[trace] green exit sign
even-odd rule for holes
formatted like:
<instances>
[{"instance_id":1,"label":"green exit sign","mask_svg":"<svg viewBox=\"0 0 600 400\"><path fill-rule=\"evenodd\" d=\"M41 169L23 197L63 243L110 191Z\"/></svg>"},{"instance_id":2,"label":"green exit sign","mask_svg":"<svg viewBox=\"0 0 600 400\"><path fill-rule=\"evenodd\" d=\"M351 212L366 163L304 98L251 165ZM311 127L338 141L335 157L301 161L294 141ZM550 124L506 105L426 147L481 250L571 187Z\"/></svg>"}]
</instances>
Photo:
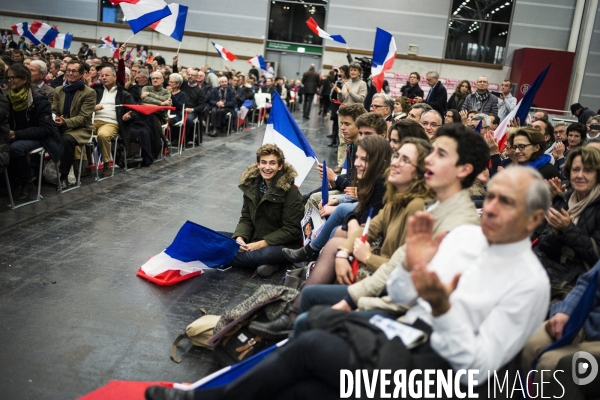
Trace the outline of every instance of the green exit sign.
<instances>
[{"instance_id":1,"label":"green exit sign","mask_svg":"<svg viewBox=\"0 0 600 400\"><path fill-rule=\"evenodd\" d=\"M301 53L318 54L322 54L323 50L322 47L310 46L309 45L297 44L284 43L280 42L267 41L266 49L285 51L291 51Z\"/></svg>"}]
</instances>

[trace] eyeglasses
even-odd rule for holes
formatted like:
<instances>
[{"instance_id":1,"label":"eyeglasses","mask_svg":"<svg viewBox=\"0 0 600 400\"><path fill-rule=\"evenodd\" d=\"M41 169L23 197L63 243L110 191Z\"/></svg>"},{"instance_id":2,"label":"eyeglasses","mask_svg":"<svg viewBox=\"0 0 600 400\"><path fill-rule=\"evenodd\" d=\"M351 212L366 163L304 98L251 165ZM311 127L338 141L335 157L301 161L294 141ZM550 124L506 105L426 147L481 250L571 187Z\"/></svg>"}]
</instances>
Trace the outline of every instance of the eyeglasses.
<instances>
[{"instance_id":1,"label":"eyeglasses","mask_svg":"<svg viewBox=\"0 0 600 400\"><path fill-rule=\"evenodd\" d=\"M386 105L379 105L371 104L371 108L376 108L376 109L384 107L389 107Z\"/></svg>"},{"instance_id":2,"label":"eyeglasses","mask_svg":"<svg viewBox=\"0 0 600 400\"><path fill-rule=\"evenodd\" d=\"M416 165L412 163L411 163L410 159L406 156L401 156L397 153L395 153L392 155L392 159L397 161L400 167L402 167L408 164L416 167Z\"/></svg>"},{"instance_id":3,"label":"eyeglasses","mask_svg":"<svg viewBox=\"0 0 600 400\"><path fill-rule=\"evenodd\" d=\"M522 152L523 150L529 146L532 146L532 144L520 144L518 145L514 145L510 147L511 150L516 151L517 149Z\"/></svg>"},{"instance_id":4,"label":"eyeglasses","mask_svg":"<svg viewBox=\"0 0 600 400\"><path fill-rule=\"evenodd\" d=\"M155 80L160 80L164 78L159 77L153 77L150 79Z\"/></svg>"},{"instance_id":5,"label":"eyeglasses","mask_svg":"<svg viewBox=\"0 0 600 400\"><path fill-rule=\"evenodd\" d=\"M7 76L7 81L12 81L16 79L23 79L23 78L12 76Z\"/></svg>"},{"instance_id":6,"label":"eyeglasses","mask_svg":"<svg viewBox=\"0 0 600 400\"><path fill-rule=\"evenodd\" d=\"M79 70L77 69L67 69L66 72L69 73L79 73Z\"/></svg>"},{"instance_id":7,"label":"eyeglasses","mask_svg":"<svg viewBox=\"0 0 600 400\"><path fill-rule=\"evenodd\" d=\"M436 128L440 126L440 125L437 124L432 122L433 123L425 122L421 122L421 124L424 128L425 127L429 126L435 129Z\"/></svg>"}]
</instances>

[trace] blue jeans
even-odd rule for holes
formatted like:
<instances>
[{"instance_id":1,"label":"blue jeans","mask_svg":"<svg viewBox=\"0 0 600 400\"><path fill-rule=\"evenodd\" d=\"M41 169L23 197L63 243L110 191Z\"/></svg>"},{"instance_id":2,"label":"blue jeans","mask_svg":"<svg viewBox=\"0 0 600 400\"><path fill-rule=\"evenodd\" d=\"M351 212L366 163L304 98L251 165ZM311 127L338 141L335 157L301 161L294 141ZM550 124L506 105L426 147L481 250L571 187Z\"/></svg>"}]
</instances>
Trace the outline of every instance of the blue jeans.
<instances>
[{"instance_id":1,"label":"blue jeans","mask_svg":"<svg viewBox=\"0 0 600 400\"><path fill-rule=\"evenodd\" d=\"M358 203L343 203L338 205L328 219L321 229L321 231L315 239L311 241L311 246L315 251L320 251L331 237L335 231L337 227L343 224L347 215L349 214L357 207Z\"/></svg>"},{"instance_id":2,"label":"blue jeans","mask_svg":"<svg viewBox=\"0 0 600 400\"><path fill-rule=\"evenodd\" d=\"M348 286L344 285L335 284L333 285L318 285L308 286L303 289L301 293L301 298L299 312L294 325L294 338L308 330L306 323L308 312L313 306L320 305L334 305L347 297L348 293ZM368 319L374 315L390 316L394 318L396 317L381 310L372 310L370 311L358 311L358 313Z\"/></svg>"},{"instance_id":3,"label":"blue jeans","mask_svg":"<svg viewBox=\"0 0 600 400\"><path fill-rule=\"evenodd\" d=\"M268 246L255 251L243 252L238 252L230 264L235 267L254 268L267 264L274 265L279 265L290 264L283 254L282 250L287 246L279 245L277 246ZM232 239L232 232L222 232L218 232Z\"/></svg>"}]
</instances>

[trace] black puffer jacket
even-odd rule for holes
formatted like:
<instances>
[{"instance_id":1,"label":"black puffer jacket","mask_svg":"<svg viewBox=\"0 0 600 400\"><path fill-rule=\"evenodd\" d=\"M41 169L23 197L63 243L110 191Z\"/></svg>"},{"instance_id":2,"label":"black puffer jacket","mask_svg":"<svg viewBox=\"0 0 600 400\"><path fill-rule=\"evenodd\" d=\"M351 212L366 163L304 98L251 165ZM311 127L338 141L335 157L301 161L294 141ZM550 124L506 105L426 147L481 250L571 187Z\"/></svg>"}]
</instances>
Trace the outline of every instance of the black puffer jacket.
<instances>
[{"instance_id":1,"label":"black puffer jacket","mask_svg":"<svg viewBox=\"0 0 600 400\"><path fill-rule=\"evenodd\" d=\"M9 103L6 97L0 91L0 172L3 172L4 168L8 167L9 161L9 135L10 129L8 124L9 108Z\"/></svg>"},{"instance_id":2,"label":"black puffer jacket","mask_svg":"<svg viewBox=\"0 0 600 400\"><path fill-rule=\"evenodd\" d=\"M565 281L574 285L578 277L584 273L598 261L598 249L600 249L600 199L596 199L580 214L577 224L571 223L565 232L555 235L548 224L540 236L535 251L548 273L552 284L560 284ZM569 192L556 196L553 201L553 208L568 210L568 202L574 191L570 190ZM564 245L573 251L574 255L561 262L561 253Z\"/></svg>"}]
</instances>

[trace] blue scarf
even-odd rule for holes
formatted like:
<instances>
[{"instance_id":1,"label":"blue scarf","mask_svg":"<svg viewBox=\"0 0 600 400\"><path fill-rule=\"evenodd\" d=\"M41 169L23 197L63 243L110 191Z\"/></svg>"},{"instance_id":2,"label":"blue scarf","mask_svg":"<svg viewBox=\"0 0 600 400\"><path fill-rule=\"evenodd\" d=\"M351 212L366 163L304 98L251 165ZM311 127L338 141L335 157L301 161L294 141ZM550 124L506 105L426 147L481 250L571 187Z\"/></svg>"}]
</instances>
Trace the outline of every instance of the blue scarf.
<instances>
[{"instance_id":1,"label":"blue scarf","mask_svg":"<svg viewBox=\"0 0 600 400\"><path fill-rule=\"evenodd\" d=\"M541 168L545 165L551 162L551 156L547 154L544 154L539 157L533 161L528 162L528 165L532 167L537 170Z\"/></svg>"},{"instance_id":2,"label":"blue scarf","mask_svg":"<svg viewBox=\"0 0 600 400\"><path fill-rule=\"evenodd\" d=\"M65 84L63 87L63 91L65 94L65 99L63 111L63 115L65 119L70 118L70 111L72 103L72 100L74 96L74 92L78 90L84 86L83 79L73 84Z\"/></svg>"}]
</instances>

